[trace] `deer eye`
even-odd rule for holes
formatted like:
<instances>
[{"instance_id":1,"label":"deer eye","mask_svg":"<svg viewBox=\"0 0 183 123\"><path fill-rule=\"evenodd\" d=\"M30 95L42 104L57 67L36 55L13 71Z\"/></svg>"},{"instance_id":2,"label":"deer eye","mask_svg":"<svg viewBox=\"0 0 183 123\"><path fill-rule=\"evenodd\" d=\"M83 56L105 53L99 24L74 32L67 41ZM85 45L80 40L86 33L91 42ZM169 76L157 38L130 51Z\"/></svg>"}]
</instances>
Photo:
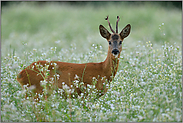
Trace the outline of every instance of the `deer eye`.
<instances>
[{"instance_id":1,"label":"deer eye","mask_svg":"<svg viewBox=\"0 0 183 123\"><path fill-rule=\"evenodd\" d=\"M111 45L111 41L109 41L109 45Z\"/></svg>"},{"instance_id":2,"label":"deer eye","mask_svg":"<svg viewBox=\"0 0 183 123\"><path fill-rule=\"evenodd\" d=\"M122 41L120 41L119 43L121 46L122 42Z\"/></svg>"}]
</instances>

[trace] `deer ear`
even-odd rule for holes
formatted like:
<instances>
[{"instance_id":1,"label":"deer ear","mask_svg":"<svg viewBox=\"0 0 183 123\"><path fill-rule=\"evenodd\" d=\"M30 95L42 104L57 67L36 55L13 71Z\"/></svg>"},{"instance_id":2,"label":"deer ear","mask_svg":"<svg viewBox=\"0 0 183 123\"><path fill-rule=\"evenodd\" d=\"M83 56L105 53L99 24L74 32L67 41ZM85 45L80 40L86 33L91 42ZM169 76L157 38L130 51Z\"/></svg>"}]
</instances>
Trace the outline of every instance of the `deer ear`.
<instances>
[{"instance_id":1,"label":"deer ear","mask_svg":"<svg viewBox=\"0 0 183 123\"><path fill-rule=\"evenodd\" d=\"M102 37L107 39L108 40L109 39L111 34L110 34L106 28L104 26L100 25L99 27L100 33Z\"/></svg>"},{"instance_id":2,"label":"deer ear","mask_svg":"<svg viewBox=\"0 0 183 123\"><path fill-rule=\"evenodd\" d=\"M125 38L130 34L131 26L129 23L120 33L121 39L124 39Z\"/></svg>"}]
</instances>

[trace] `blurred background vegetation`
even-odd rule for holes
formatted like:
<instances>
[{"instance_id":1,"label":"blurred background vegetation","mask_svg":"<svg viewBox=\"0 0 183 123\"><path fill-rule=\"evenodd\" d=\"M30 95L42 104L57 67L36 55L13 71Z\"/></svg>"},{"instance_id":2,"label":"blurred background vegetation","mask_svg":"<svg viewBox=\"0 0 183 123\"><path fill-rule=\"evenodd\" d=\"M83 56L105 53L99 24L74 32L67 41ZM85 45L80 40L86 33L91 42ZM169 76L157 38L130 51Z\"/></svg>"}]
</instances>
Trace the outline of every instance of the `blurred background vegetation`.
<instances>
[{"instance_id":1,"label":"blurred background vegetation","mask_svg":"<svg viewBox=\"0 0 183 123\"><path fill-rule=\"evenodd\" d=\"M97 44L102 45L107 52L107 44L101 36L100 36L98 28L100 24L104 25L109 31L108 23L103 19L109 14L109 19L113 28L115 28L116 16L120 15L119 30L129 23L132 25L132 30L130 35L127 41L124 41L124 49L131 50L137 45L138 45L138 41L146 42L151 41L156 47L160 47L164 42L168 42L171 44L176 43L181 46L182 36L182 1L176 2L171 1L167 2L126 2L122 1L116 2L48 2L35 2L31 1L27 2L16 2L1 2L2 7L1 24L2 51L2 55L6 54L13 48L21 57L21 53L25 50L29 51L35 48L37 49L42 48L57 47L60 49L69 48L71 44L78 48L78 52L83 52L88 51L92 44Z\"/></svg>"},{"instance_id":2,"label":"blurred background vegetation","mask_svg":"<svg viewBox=\"0 0 183 123\"><path fill-rule=\"evenodd\" d=\"M160 5L163 7L173 7L177 8L182 9L182 2L180 1L166 1L150 2L151 1L146 2L134 1L135 2L129 1L125 1L125 3L132 4L140 5L141 4L148 3ZM74 5L82 5L91 4L96 6L108 4L108 2L97 1L89 2L73 1L70 1L66 2L67 4ZM19 4L21 2L16 1L16 2L11 1L13 2L7 1L2 1L2 6L7 6L13 4L11 3L15 4ZM37 2L36 3L36 4L43 5L49 2L45 1L39 1ZM114 1L109 2L112 3L118 4L120 2ZM59 3L58 1L57 3ZM63 1L62 3L64 3Z\"/></svg>"}]
</instances>

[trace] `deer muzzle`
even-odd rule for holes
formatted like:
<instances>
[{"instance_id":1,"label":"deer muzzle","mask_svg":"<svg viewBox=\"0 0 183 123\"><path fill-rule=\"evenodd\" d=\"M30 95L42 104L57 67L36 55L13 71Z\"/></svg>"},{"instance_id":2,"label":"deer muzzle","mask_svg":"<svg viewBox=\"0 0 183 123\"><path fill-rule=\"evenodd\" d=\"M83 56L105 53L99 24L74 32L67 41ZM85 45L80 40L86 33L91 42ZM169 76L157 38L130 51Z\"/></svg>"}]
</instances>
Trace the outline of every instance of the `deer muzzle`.
<instances>
[{"instance_id":1,"label":"deer muzzle","mask_svg":"<svg viewBox=\"0 0 183 123\"><path fill-rule=\"evenodd\" d=\"M113 49L112 52L114 55L118 55L119 54L119 50L117 49Z\"/></svg>"}]
</instances>

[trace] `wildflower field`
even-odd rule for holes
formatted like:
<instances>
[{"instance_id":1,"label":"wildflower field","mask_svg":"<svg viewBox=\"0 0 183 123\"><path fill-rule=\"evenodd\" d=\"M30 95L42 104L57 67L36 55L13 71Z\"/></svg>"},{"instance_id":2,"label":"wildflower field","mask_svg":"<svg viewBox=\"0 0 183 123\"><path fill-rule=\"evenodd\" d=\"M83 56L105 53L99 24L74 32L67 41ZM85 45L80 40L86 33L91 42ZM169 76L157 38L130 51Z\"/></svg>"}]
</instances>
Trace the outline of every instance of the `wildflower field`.
<instances>
[{"instance_id":1,"label":"wildflower field","mask_svg":"<svg viewBox=\"0 0 183 123\"><path fill-rule=\"evenodd\" d=\"M42 5L32 2L22 2L17 4L15 3L1 8L1 14L1 121L4 122L97 122L162 122L182 122L182 10L171 7L163 7L157 4L151 4L154 2L147 2L140 4L129 4L126 2L106 2L105 4L101 2L94 4L90 3L83 5L71 5L66 2L52 2ZM116 21L116 16L120 15L119 27L119 31L129 23L132 27L131 33L123 42L118 71L114 79L111 83L107 93L99 99L94 100L95 94L93 90L90 97L82 101L81 97L75 99L70 98L66 99L62 98L56 91L49 96L46 100L42 99L38 102L34 102L32 97L25 99L25 93L16 79L18 73L33 62L40 60L49 60L77 63L100 62L104 61L107 55L108 45L107 41L99 34L99 25L103 24L109 31L108 22L104 18L109 14L109 20L114 29Z\"/></svg>"}]
</instances>

